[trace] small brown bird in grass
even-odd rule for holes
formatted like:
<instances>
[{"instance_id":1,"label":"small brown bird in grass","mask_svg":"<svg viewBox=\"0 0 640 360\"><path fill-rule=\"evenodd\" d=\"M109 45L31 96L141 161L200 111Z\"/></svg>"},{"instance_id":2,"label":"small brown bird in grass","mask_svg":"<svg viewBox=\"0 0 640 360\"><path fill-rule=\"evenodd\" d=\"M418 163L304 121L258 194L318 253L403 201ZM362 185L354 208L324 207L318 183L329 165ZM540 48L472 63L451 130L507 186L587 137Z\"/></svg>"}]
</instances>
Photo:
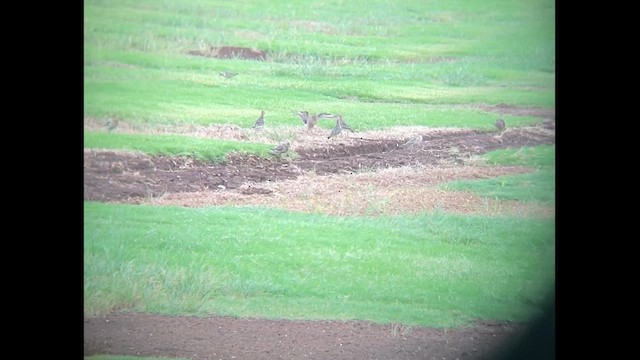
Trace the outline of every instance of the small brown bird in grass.
<instances>
[{"instance_id":1,"label":"small brown bird in grass","mask_svg":"<svg viewBox=\"0 0 640 360\"><path fill-rule=\"evenodd\" d=\"M399 147L403 148L410 147L421 143L423 141L423 137L424 136L420 135L414 138L413 138L404 144Z\"/></svg>"},{"instance_id":2,"label":"small brown bird in grass","mask_svg":"<svg viewBox=\"0 0 640 360\"><path fill-rule=\"evenodd\" d=\"M109 132L110 132L115 129L118 125L119 121L119 119L115 118L111 118L106 121L104 125L107 127Z\"/></svg>"},{"instance_id":3,"label":"small brown bird in grass","mask_svg":"<svg viewBox=\"0 0 640 360\"><path fill-rule=\"evenodd\" d=\"M497 119L495 123L495 125L498 130L502 132L506 127L506 125L503 119Z\"/></svg>"},{"instance_id":4,"label":"small brown bird in grass","mask_svg":"<svg viewBox=\"0 0 640 360\"><path fill-rule=\"evenodd\" d=\"M219 75L224 77L228 79L233 77L237 75L238 75L238 73L232 72L220 72Z\"/></svg>"},{"instance_id":5,"label":"small brown bird in grass","mask_svg":"<svg viewBox=\"0 0 640 360\"><path fill-rule=\"evenodd\" d=\"M288 152L290 144L290 142L286 141L288 142L281 143L276 146L270 150L271 154L281 157L284 153Z\"/></svg>"},{"instance_id":6,"label":"small brown bird in grass","mask_svg":"<svg viewBox=\"0 0 640 360\"><path fill-rule=\"evenodd\" d=\"M260 117L258 118L252 128L256 129L260 129L264 128L265 123L264 116L264 110L262 110L261 113Z\"/></svg>"}]
</instances>

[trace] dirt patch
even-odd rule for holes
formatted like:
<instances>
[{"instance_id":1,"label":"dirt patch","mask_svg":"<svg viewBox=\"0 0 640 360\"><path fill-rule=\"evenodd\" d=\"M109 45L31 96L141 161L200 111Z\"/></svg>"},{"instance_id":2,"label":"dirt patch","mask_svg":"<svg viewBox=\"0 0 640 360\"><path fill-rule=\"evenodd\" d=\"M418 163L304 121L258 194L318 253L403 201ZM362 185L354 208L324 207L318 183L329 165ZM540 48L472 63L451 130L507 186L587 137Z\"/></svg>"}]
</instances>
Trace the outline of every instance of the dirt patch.
<instances>
[{"instance_id":1,"label":"dirt patch","mask_svg":"<svg viewBox=\"0 0 640 360\"><path fill-rule=\"evenodd\" d=\"M226 317L208 317L160 316L151 314L118 312L102 318L85 318L84 323L84 355L109 354L162 357L177 357L191 359L331 359L335 360L382 359L489 359L512 338L522 333L524 326L506 323L479 322L471 326L454 329L439 329L405 326L398 324L381 325L362 321L303 321L252 319L241 319Z\"/></svg>"},{"instance_id":2,"label":"dirt patch","mask_svg":"<svg viewBox=\"0 0 640 360\"><path fill-rule=\"evenodd\" d=\"M455 166L443 167L419 167L413 166L385 169L374 172L366 172L351 174L335 174L323 176L308 173L293 179L264 183L247 182L236 189L221 191L204 191L169 193L157 198L150 198L141 202L153 205L176 205L190 207L233 205L270 207L295 211L336 215L363 215L370 216L403 214L437 210L465 214L518 215L522 216L553 217L555 210L552 206L540 204L525 204L515 201L502 201L482 198L475 194L467 192L442 190L439 186L443 182L460 179L478 179L518 173L531 172L530 168L518 167Z\"/></svg>"},{"instance_id":3,"label":"dirt patch","mask_svg":"<svg viewBox=\"0 0 640 360\"><path fill-rule=\"evenodd\" d=\"M86 150L84 158L84 200L105 201L133 200L160 196L168 193L213 190L235 189L246 182L268 182L294 178L299 174L299 170L293 168L290 163L273 161L255 157L229 157L229 164L219 165L199 161L184 157L150 156L145 154L130 152L98 151Z\"/></svg>"},{"instance_id":4,"label":"dirt patch","mask_svg":"<svg viewBox=\"0 0 640 360\"><path fill-rule=\"evenodd\" d=\"M214 164L183 157L154 156L133 152L84 150L84 200L105 201L122 201L138 203L164 197L171 198L171 194L182 193L225 192L219 198L231 198L238 194L245 196L256 196L257 191L266 197L279 190L268 185L287 180L304 179L303 175L325 176L332 175L352 175L389 169L408 167L422 168L466 166L473 165L475 157L492 150L555 143L555 131L541 126L511 128L500 135L496 132L487 132L459 129L440 129L410 128L393 131L340 134L340 138L327 140L324 129L316 129L315 133L295 129L292 149L298 154L298 158L266 159L250 156L229 155L227 164ZM409 146L403 146L409 139L422 134L422 142ZM477 167L475 173L468 170L469 176L489 176ZM421 179L413 179L419 185L425 185L424 178L433 175L426 172ZM240 134L248 131L231 127L228 134ZM263 190L252 190L248 187L259 188ZM348 184L353 180L342 179ZM239 189L235 194L229 191Z\"/></svg>"}]
</instances>

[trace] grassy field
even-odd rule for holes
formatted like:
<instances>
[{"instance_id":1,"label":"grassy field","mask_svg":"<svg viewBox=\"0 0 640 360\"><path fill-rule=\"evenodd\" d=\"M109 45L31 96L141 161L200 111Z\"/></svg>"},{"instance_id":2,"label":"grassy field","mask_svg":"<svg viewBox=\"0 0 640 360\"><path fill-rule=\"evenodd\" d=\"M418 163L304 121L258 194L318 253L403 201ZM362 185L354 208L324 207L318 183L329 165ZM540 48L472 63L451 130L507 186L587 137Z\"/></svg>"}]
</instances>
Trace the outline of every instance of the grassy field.
<instances>
[{"instance_id":1,"label":"grassy field","mask_svg":"<svg viewBox=\"0 0 640 360\"><path fill-rule=\"evenodd\" d=\"M117 117L133 128L145 130L167 126L229 124L250 128L263 109L268 127L284 130L302 125L294 110L339 113L358 131L414 125L492 130L496 115L479 109L482 103L555 108L555 5L553 0L407 1L176 1L84 1L84 114L86 119ZM555 230L554 219L486 216L464 216L438 212L392 217L341 217L246 207L180 208L85 202L84 207L84 314L101 315L115 308L173 314L249 316L304 319L357 319L443 327L458 326L478 318L523 321L538 312L555 276ZM539 169L530 174L444 184L447 189L472 191L493 198L554 203L555 147L538 147L519 150L498 151L485 155L486 164L525 165ZM177 155L220 161L227 152L246 152L266 156L268 143L224 141L169 134L138 134L85 130L84 147L122 149ZM254 47L268 51L269 61L223 60L189 55L189 51L224 45ZM505 116L510 127L533 124L541 119L525 116ZM229 80L217 75L221 70L240 73Z\"/></svg>"},{"instance_id":2,"label":"grassy field","mask_svg":"<svg viewBox=\"0 0 640 360\"><path fill-rule=\"evenodd\" d=\"M518 175L502 176L484 180L460 180L441 185L445 190L469 190L477 193L485 197L505 200L536 201L555 204L555 146L538 146L536 147L526 147L516 150L498 150L488 153L482 157L486 164L513 165L531 166L537 169L536 172Z\"/></svg>"},{"instance_id":3,"label":"grassy field","mask_svg":"<svg viewBox=\"0 0 640 360\"><path fill-rule=\"evenodd\" d=\"M479 317L498 320L523 321L536 312L536 307L553 277L554 231L553 220L457 216L444 214L367 219L363 218L342 218L251 208L222 207L199 209L87 203L85 209L85 313L95 314L117 308L163 313L204 315L213 313L244 317L316 319L365 319L383 323L392 322L429 326L456 326Z\"/></svg>"},{"instance_id":4,"label":"grassy field","mask_svg":"<svg viewBox=\"0 0 640 360\"><path fill-rule=\"evenodd\" d=\"M361 319L429 326L456 326L479 317L500 320L523 321L535 313L554 277L555 234L553 219L532 219L516 217L464 216L441 213L387 217L338 217L245 207L192 208L105 204L86 202L85 208L85 313L97 316L116 308L172 314L218 314L275 318L320 319ZM533 193L540 195L533 200L552 203L555 194L553 177L541 176L540 172L553 166L554 153L549 146L522 149L486 154L487 162L523 163L543 167L537 172L512 178L446 183L490 197L505 193L511 199L530 201ZM509 191L495 185L496 180L511 185ZM533 189L520 184L534 184Z\"/></svg>"},{"instance_id":5,"label":"grassy field","mask_svg":"<svg viewBox=\"0 0 640 360\"><path fill-rule=\"evenodd\" d=\"M491 127L493 115L477 109L474 105L504 103L527 106L555 107L554 2L549 0L523 1L488 0L478 1L407 1L394 5L380 1L250 1L229 3L216 1L85 1L85 116L99 118L118 115L131 124L144 126L225 123L249 127L264 109L268 125L297 125L299 121L290 111L305 109L310 111L342 113L358 130L376 129L399 125L458 126L486 129ZM222 60L189 55L189 51L220 45L256 47L268 51L269 61ZM239 75L229 80L218 76L219 71L237 71ZM515 124L532 123L536 119L515 117L508 122Z\"/></svg>"},{"instance_id":6,"label":"grassy field","mask_svg":"<svg viewBox=\"0 0 640 360\"><path fill-rule=\"evenodd\" d=\"M116 134L97 132L85 133L84 142L84 147L90 149L116 149L138 151L150 154L158 154L176 156L186 156L218 163L226 161L226 155L230 153L236 153L253 154L265 157L269 156L270 145L243 141L231 141L197 138L188 136L159 134L149 135L127 134Z\"/></svg>"}]
</instances>

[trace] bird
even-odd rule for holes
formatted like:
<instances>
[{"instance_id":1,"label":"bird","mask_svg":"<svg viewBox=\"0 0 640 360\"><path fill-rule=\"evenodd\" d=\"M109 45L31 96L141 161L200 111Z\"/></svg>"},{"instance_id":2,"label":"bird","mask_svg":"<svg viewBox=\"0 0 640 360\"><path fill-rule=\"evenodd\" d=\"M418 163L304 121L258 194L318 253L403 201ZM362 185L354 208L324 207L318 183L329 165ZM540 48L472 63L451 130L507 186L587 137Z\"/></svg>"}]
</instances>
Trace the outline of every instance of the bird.
<instances>
[{"instance_id":1,"label":"bird","mask_svg":"<svg viewBox=\"0 0 640 360\"><path fill-rule=\"evenodd\" d=\"M341 115L338 115L336 116L340 125L343 129L346 129L354 133L354 131L344 120Z\"/></svg>"},{"instance_id":2,"label":"bird","mask_svg":"<svg viewBox=\"0 0 640 360\"><path fill-rule=\"evenodd\" d=\"M503 131L506 127L506 125L503 119L497 119L495 123L496 128L500 131Z\"/></svg>"},{"instance_id":3,"label":"bird","mask_svg":"<svg viewBox=\"0 0 640 360\"><path fill-rule=\"evenodd\" d=\"M312 129L317 123L318 120L323 119L335 118L335 116L331 114L327 113L321 113L316 115L312 115L308 120L306 124L308 130Z\"/></svg>"},{"instance_id":4,"label":"bird","mask_svg":"<svg viewBox=\"0 0 640 360\"><path fill-rule=\"evenodd\" d=\"M307 122L306 124L307 130L310 130L315 127L316 123L317 124L318 119L315 115L311 117L310 117Z\"/></svg>"},{"instance_id":5,"label":"bird","mask_svg":"<svg viewBox=\"0 0 640 360\"><path fill-rule=\"evenodd\" d=\"M333 115L329 113L321 113L314 116L318 119L323 119L336 118L336 115Z\"/></svg>"},{"instance_id":6,"label":"bird","mask_svg":"<svg viewBox=\"0 0 640 360\"><path fill-rule=\"evenodd\" d=\"M265 128L264 127L265 123L264 116L264 110L262 110L261 113L260 117L258 118L252 128L259 129Z\"/></svg>"},{"instance_id":7,"label":"bird","mask_svg":"<svg viewBox=\"0 0 640 360\"><path fill-rule=\"evenodd\" d=\"M312 129L316 125L318 120L323 119L330 118L334 118L335 116L331 114L327 113L323 113L311 115L309 115L308 111L298 111L297 114L302 120L303 122L306 126L308 130Z\"/></svg>"},{"instance_id":8,"label":"bird","mask_svg":"<svg viewBox=\"0 0 640 360\"><path fill-rule=\"evenodd\" d=\"M280 157L289 150L290 142L286 141L288 142L281 143L276 146L270 150L271 154L276 155L279 157Z\"/></svg>"},{"instance_id":9,"label":"bird","mask_svg":"<svg viewBox=\"0 0 640 360\"><path fill-rule=\"evenodd\" d=\"M228 72L222 71L224 72L220 72L219 75L224 77L228 79L233 77L239 74L235 72Z\"/></svg>"},{"instance_id":10,"label":"bird","mask_svg":"<svg viewBox=\"0 0 640 360\"><path fill-rule=\"evenodd\" d=\"M300 117L302 121L305 125L307 124L309 119L309 115L308 111L298 111L296 114Z\"/></svg>"},{"instance_id":11,"label":"bird","mask_svg":"<svg viewBox=\"0 0 640 360\"><path fill-rule=\"evenodd\" d=\"M106 121L104 125L107 126L109 132L110 132L115 129L118 125L119 121L119 119L115 118L111 118Z\"/></svg>"},{"instance_id":12,"label":"bird","mask_svg":"<svg viewBox=\"0 0 640 360\"><path fill-rule=\"evenodd\" d=\"M418 136L413 138L401 146L401 148L403 148L413 146L418 144L422 142L423 140L423 136L421 135Z\"/></svg>"},{"instance_id":13,"label":"bird","mask_svg":"<svg viewBox=\"0 0 640 360\"><path fill-rule=\"evenodd\" d=\"M336 125L332 130L328 137L328 139L332 138L332 137L336 136L342 132L342 128L339 120L336 120Z\"/></svg>"}]
</instances>

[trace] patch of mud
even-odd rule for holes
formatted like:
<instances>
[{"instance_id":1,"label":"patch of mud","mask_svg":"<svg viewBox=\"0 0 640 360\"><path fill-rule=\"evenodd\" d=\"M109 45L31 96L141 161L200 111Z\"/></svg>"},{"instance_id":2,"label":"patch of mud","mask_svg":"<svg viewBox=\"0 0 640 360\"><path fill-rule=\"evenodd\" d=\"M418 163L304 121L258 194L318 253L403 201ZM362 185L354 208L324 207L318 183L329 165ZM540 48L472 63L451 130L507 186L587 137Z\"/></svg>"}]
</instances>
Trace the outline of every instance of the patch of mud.
<instances>
[{"instance_id":1,"label":"patch of mud","mask_svg":"<svg viewBox=\"0 0 640 360\"><path fill-rule=\"evenodd\" d=\"M242 157L230 156L227 164L213 164L199 161L184 157L152 156L140 153L132 152L85 150L84 155L84 199L96 201L136 201L175 192L191 192L196 191L234 189L247 182L268 182L296 178L301 171L290 163L273 161L256 157Z\"/></svg>"},{"instance_id":2,"label":"patch of mud","mask_svg":"<svg viewBox=\"0 0 640 360\"><path fill-rule=\"evenodd\" d=\"M460 129L429 131L412 130L409 137L394 139L393 134L386 134L384 139L378 138L372 133L350 133L331 141L322 142L322 145L310 144L303 149L296 150L302 158L295 163L303 172L311 171L317 174L352 173L361 171L406 166L442 165L463 164L473 157L499 148L513 148L555 143L555 133L546 131L523 128L508 129L500 135L496 132L488 132ZM421 134L422 139L418 144L403 147L408 141Z\"/></svg>"}]
</instances>

